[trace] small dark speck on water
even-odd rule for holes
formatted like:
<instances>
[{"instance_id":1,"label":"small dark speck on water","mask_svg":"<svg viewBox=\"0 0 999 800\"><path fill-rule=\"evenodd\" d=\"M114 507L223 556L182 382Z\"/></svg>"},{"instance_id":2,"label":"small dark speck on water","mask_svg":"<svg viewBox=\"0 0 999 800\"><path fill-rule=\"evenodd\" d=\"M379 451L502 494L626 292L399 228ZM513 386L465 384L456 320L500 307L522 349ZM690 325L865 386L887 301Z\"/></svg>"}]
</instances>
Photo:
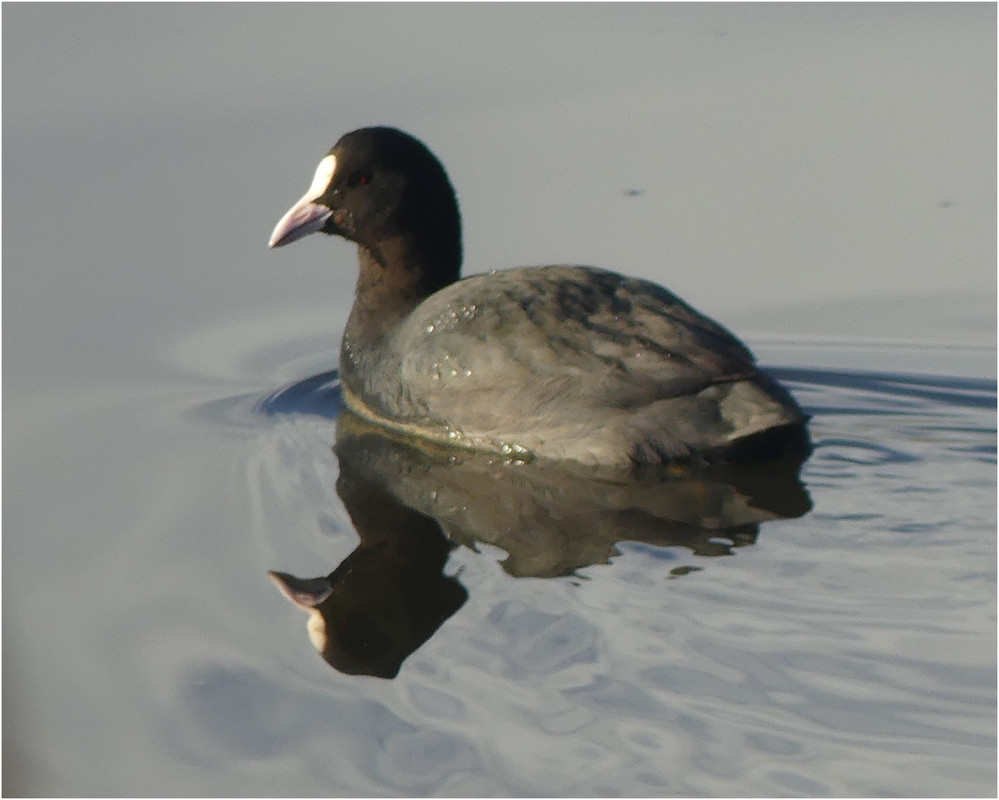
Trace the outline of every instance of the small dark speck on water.
<instances>
[{"instance_id":1,"label":"small dark speck on water","mask_svg":"<svg viewBox=\"0 0 999 800\"><path fill-rule=\"evenodd\" d=\"M632 188L630 189L624 190L623 194L627 197L635 197L640 196L644 194L644 189Z\"/></svg>"},{"instance_id":2,"label":"small dark speck on water","mask_svg":"<svg viewBox=\"0 0 999 800\"><path fill-rule=\"evenodd\" d=\"M936 202L936 206L941 209L949 209L955 207L956 203L952 200L946 199L941 199Z\"/></svg>"}]
</instances>

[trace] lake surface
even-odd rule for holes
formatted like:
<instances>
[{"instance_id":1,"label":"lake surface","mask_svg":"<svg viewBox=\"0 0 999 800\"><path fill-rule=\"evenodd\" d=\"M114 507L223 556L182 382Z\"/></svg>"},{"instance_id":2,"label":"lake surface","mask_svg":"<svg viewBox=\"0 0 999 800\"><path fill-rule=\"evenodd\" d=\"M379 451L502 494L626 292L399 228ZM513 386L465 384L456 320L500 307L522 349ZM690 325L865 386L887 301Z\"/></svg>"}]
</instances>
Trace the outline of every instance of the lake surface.
<instances>
[{"instance_id":1,"label":"lake surface","mask_svg":"<svg viewBox=\"0 0 999 800\"><path fill-rule=\"evenodd\" d=\"M666 6L232 6L4 5L4 271L3 785L4 794L278 796L994 796L996 792L996 585L995 6ZM335 360L356 274L352 248L316 237L276 253L264 247L274 222L305 188L318 159L342 132L369 123L394 123L424 138L448 166L464 210L467 272L532 263L589 262L660 281L739 333L811 413L815 452L800 470L691 475L629 485L603 476L467 457L455 460L376 437L341 412ZM326 659L310 643L308 616L282 596L268 570L308 579L334 575L339 602L328 607Z\"/></svg>"}]
</instances>

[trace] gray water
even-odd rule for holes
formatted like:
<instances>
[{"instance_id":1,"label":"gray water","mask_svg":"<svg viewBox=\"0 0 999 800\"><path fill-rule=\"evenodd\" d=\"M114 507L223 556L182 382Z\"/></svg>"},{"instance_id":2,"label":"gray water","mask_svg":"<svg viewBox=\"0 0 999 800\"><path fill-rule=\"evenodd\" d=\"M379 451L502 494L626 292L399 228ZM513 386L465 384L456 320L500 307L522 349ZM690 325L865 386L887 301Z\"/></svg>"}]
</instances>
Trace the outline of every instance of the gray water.
<instances>
[{"instance_id":1,"label":"gray water","mask_svg":"<svg viewBox=\"0 0 999 800\"><path fill-rule=\"evenodd\" d=\"M995 796L996 786L995 7L986 5L655 6L4 5L4 266L3 790L6 795L396 795ZM522 464L441 463L351 428L341 410L335 376L337 342L351 301L355 254L347 244L314 238L275 253L264 246L275 220L305 188L318 159L342 132L369 123L392 123L422 136L449 166L466 218L466 272L559 260L597 264L660 281L741 334L811 412L816 449L796 481L786 475L690 476L634 487ZM398 673L392 678L341 672L312 648L304 614L279 593L266 571L325 577L346 560L353 628L385 633L392 659L353 659L349 669ZM383 511L404 524L377 530Z\"/></svg>"}]
</instances>

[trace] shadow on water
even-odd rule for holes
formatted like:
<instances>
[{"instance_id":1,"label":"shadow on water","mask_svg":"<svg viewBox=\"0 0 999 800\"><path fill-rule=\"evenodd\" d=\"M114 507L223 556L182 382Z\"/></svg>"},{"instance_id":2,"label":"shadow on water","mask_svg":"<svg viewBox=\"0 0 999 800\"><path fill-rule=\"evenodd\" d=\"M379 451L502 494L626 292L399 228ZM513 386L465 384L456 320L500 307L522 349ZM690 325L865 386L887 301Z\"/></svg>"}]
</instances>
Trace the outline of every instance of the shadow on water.
<instances>
[{"instance_id":1,"label":"shadow on water","mask_svg":"<svg viewBox=\"0 0 999 800\"><path fill-rule=\"evenodd\" d=\"M357 548L325 577L303 579L284 573L269 573L287 597L309 613L308 635L324 659L339 672L393 678L405 660L466 602L467 592L456 578L443 573L450 551L460 545L477 551L482 543L504 550L503 569L513 577L557 578L591 565L608 563L623 540L659 547L683 547L700 556L728 556L737 548L755 543L762 522L801 516L811 509L811 501L799 478L802 458L752 464L673 467L639 475L566 464L523 462L398 439L346 411L339 411L334 449L340 465L336 489L360 538ZM258 405L263 414L305 413L333 417L328 409L341 407L334 373L324 373L272 394Z\"/></svg>"},{"instance_id":2,"label":"shadow on water","mask_svg":"<svg viewBox=\"0 0 999 800\"><path fill-rule=\"evenodd\" d=\"M258 404L257 410L269 417L284 414L312 415L334 420L344 408L337 370L331 370L305 379L283 388L269 395Z\"/></svg>"}]
</instances>

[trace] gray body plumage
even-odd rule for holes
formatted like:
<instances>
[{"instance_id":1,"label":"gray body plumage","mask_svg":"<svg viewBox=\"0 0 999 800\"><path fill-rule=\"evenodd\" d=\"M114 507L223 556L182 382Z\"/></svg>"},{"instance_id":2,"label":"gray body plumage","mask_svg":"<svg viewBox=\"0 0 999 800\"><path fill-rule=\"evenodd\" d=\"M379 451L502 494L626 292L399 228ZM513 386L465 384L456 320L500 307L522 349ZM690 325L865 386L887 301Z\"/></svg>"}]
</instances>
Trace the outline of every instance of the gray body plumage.
<instances>
[{"instance_id":1,"label":"gray body plumage","mask_svg":"<svg viewBox=\"0 0 999 800\"><path fill-rule=\"evenodd\" d=\"M726 447L736 440L774 427L803 423L805 415L782 386L757 369L753 356L733 335L658 285L594 268L557 266L518 269L473 276L445 287L423 301L384 338L356 347L347 328L340 369L349 405L366 417L459 446L514 455L609 465L660 463Z\"/></svg>"}]
</instances>

